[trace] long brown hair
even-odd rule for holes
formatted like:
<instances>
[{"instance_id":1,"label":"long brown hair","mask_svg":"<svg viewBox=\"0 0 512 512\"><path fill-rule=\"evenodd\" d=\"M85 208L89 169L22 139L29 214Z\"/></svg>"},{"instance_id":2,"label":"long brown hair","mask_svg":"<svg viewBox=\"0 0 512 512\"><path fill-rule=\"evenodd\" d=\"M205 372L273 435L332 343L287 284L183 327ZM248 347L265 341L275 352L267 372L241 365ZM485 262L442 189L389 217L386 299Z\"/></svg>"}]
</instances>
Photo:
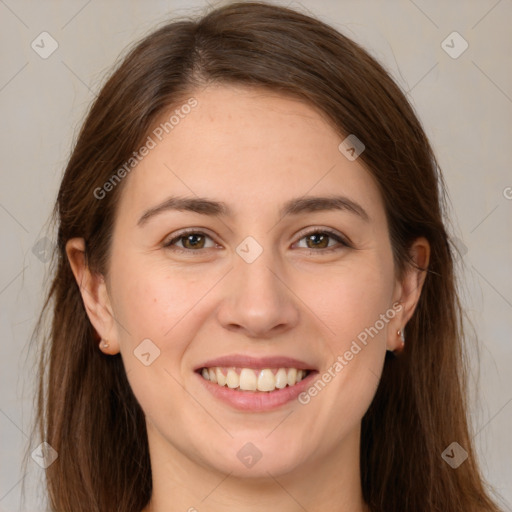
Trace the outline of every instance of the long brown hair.
<instances>
[{"instance_id":1,"label":"long brown hair","mask_svg":"<svg viewBox=\"0 0 512 512\"><path fill-rule=\"evenodd\" d=\"M401 273L409 262L408 249L415 238L424 235L431 244L431 260L417 309L406 328L407 345L399 358L388 352L379 388L362 421L361 474L363 496L372 511L461 512L500 510L489 496L476 461L467 419L467 376L463 345L462 318L453 267L454 255L443 219L446 207L443 179L429 142L407 98L380 64L356 43L315 18L286 8L258 2L239 2L218 8L197 19L183 19L164 25L131 49L100 91L82 127L64 173L53 215L58 231L51 285L33 337L41 340L37 410L37 432L59 455L46 471L47 487L51 510L61 512L140 512L148 503L152 490L150 461L144 415L128 384L120 355L106 356L97 349L97 336L89 320L65 252L66 241L76 236L85 238L87 263L92 271L108 275L112 228L123 181L100 200L93 194L137 151L160 114L208 83L230 83L262 87L302 99L322 111L342 137L354 133L367 147L359 158L376 179L385 204L397 273ZM468 458L455 470L440 455L454 440L468 453ZM44 316L51 314L52 323L46 335L42 332Z\"/></svg>"}]
</instances>

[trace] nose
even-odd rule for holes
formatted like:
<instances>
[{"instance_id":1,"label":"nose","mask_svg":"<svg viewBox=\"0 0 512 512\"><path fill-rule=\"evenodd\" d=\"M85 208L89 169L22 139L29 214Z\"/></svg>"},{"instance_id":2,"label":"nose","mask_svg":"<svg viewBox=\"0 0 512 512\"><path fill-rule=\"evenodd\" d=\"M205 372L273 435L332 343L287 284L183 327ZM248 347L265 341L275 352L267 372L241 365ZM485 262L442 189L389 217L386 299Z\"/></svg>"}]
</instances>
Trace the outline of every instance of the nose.
<instances>
[{"instance_id":1,"label":"nose","mask_svg":"<svg viewBox=\"0 0 512 512\"><path fill-rule=\"evenodd\" d=\"M298 300L285 276L285 272L270 250L264 250L260 256L250 264L235 254L234 267L226 278L224 297L217 311L218 320L225 329L244 334L248 337L266 339L291 329L297 325L299 318Z\"/></svg>"}]
</instances>

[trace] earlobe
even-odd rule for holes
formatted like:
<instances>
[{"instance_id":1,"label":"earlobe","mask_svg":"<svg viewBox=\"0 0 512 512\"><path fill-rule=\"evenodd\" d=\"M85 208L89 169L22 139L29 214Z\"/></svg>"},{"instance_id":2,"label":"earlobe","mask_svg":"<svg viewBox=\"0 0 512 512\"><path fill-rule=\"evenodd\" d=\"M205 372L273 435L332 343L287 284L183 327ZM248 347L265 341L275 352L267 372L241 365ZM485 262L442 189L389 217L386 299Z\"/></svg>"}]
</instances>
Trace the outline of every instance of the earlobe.
<instances>
[{"instance_id":1,"label":"earlobe","mask_svg":"<svg viewBox=\"0 0 512 512\"><path fill-rule=\"evenodd\" d=\"M83 238L72 238L66 244L66 254L80 291L86 312L99 337L103 340L109 339L107 347L102 341L99 345L100 349L106 353L113 354L119 352L118 344L115 333L115 324L107 291L105 281L102 275L91 271L87 264L85 248L85 242Z\"/></svg>"},{"instance_id":2,"label":"earlobe","mask_svg":"<svg viewBox=\"0 0 512 512\"><path fill-rule=\"evenodd\" d=\"M430 245L427 239L423 237L419 237L412 244L409 252L410 256L410 261L407 265L402 278L397 284L397 300L402 306L400 313L396 318L395 329L391 329L388 345L388 350L399 351L403 348L407 322L409 321L413 314L419 301L427 273L430 257Z\"/></svg>"}]
</instances>

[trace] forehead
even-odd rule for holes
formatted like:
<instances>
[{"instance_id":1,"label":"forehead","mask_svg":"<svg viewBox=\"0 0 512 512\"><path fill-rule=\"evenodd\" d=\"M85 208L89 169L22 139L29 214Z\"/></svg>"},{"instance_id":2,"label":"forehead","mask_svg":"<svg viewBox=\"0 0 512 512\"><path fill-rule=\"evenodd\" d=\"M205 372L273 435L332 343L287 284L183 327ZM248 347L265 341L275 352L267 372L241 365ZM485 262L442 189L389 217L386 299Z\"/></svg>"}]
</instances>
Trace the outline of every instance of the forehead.
<instances>
[{"instance_id":1,"label":"forehead","mask_svg":"<svg viewBox=\"0 0 512 512\"><path fill-rule=\"evenodd\" d=\"M359 161L350 161L337 149L343 138L319 110L302 101L266 90L217 85L192 93L193 101L184 101L162 113L149 134L151 148L127 177L119 207L125 217L133 217L171 195L210 197L229 204L235 215L273 213L290 197L339 193L365 204L368 212L382 213L383 205L374 179Z\"/></svg>"}]
</instances>

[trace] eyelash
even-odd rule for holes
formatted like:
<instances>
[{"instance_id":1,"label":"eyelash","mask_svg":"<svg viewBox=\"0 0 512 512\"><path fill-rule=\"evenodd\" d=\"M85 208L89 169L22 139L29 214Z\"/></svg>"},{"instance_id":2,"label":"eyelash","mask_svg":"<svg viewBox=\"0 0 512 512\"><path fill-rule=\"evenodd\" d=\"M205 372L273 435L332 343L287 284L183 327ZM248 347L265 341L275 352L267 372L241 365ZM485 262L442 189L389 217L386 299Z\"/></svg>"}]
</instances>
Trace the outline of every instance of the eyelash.
<instances>
[{"instance_id":1,"label":"eyelash","mask_svg":"<svg viewBox=\"0 0 512 512\"><path fill-rule=\"evenodd\" d=\"M323 234L328 236L338 242L341 246L337 246L320 249L301 248L311 253L329 253L344 248L351 247L351 245L343 238L338 234L328 229L315 228L302 235L299 241L310 236L317 234ZM213 240L208 234L196 229L189 229L181 232L168 241L164 243L163 247L178 253L201 253L203 250L212 248L193 249L189 249L176 247L172 247L174 243L191 234L203 235Z\"/></svg>"}]
</instances>

